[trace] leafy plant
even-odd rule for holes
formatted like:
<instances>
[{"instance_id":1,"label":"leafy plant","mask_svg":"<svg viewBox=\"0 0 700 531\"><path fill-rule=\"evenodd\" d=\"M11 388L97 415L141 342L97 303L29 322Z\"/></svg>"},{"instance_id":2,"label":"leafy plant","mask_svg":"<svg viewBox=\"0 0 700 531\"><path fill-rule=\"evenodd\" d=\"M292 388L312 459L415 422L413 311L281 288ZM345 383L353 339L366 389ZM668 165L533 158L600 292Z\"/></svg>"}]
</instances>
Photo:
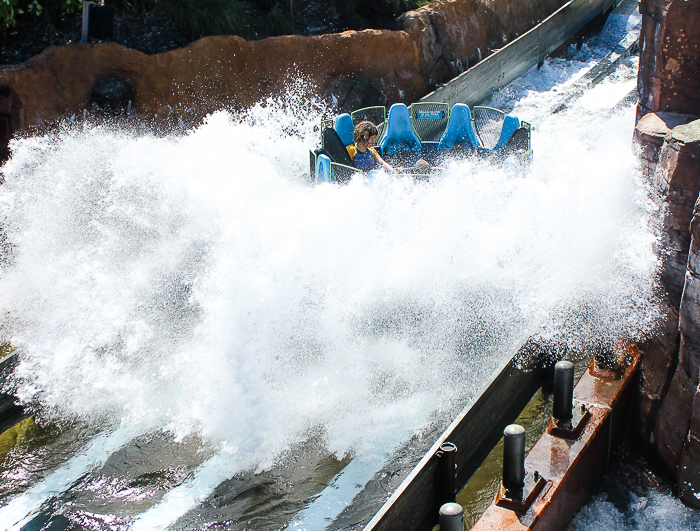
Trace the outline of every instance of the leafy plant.
<instances>
[{"instance_id":1,"label":"leafy plant","mask_svg":"<svg viewBox=\"0 0 700 531\"><path fill-rule=\"evenodd\" d=\"M16 0L0 0L0 31L13 26L16 24L15 16L24 12L23 10L17 7L18 1Z\"/></svg>"},{"instance_id":2,"label":"leafy plant","mask_svg":"<svg viewBox=\"0 0 700 531\"><path fill-rule=\"evenodd\" d=\"M253 29L260 36L273 36L291 34L295 33L295 25L291 17L288 1L287 3L282 3L278 1L273 4L266 10L261 13L256 19L256 23Z\"/></svg>"},{"instance_id":3,"label":"leafy plant","mask_svg":"<svg viewBox=\"0 0 700 531\"><path fill-rule=\"evenodd\" d=\"M37 0L31 0L21 5L19 0L0 0L0 32L17 25L18 21L18 17L26 22L28 17L21 17L21 15L35 16L37 17L48 14L48 18L55 22L64 18L67 14L71 14L82 9L82 0L57 0L59 1L48 0L40 4Z\"/></svg>"},{"instance_id":4,"label":"leafy plant","mask_svg":"<svg viewBox=\"0 0 700 531\"><path fill-rule=\"evenodd\" d=\"M63 0L61 7L62 12L65 13L70 14L82 9L83 0Z\"/></svg>"},{"instance_id":5,"label":"leafy plant","mask_svg":"<svg viewBox=\"0 0 700 531\"><path fill-rule=\"evenodd\" d=\"M175 24L181 32L189 38L195 39L207 35L222 35L229 34L248 35L251 24L247 6L239 0L169 0L167 8Z\"/></svg>"}]
</instances>

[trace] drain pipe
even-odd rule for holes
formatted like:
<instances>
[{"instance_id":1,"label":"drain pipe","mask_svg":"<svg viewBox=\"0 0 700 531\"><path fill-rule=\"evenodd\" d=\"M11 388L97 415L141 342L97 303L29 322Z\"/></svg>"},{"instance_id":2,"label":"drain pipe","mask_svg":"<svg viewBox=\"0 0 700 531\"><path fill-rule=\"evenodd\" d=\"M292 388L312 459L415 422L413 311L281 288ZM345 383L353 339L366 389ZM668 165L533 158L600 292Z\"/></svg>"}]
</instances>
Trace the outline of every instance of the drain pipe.
<instances>
[{"instance_id":1,"label":"drain pipe","mask_svg":"<svg viewBox=\"0 0 700 531\"><path fill-rule=\"evenodd\" d=\"M525 484L525 470L524 466L525 450L525 430L522 426L515 424L511 424L504 429L503 474L503 487L507 490L522 490Z\"/></svg>"},{"instance_id":2,"label":"drain pipe","mask_svg":"<svg viewBox=\"0 0 700 531\"><path fill-rule=\"evenodd\" d=\"M574 366L572 362L568 361L560 361L555 364L554 385L553 410L553 417L559 421L571 421L573 417L572 411L573 407L574 373Z\"/></svg>"}]
</instances>

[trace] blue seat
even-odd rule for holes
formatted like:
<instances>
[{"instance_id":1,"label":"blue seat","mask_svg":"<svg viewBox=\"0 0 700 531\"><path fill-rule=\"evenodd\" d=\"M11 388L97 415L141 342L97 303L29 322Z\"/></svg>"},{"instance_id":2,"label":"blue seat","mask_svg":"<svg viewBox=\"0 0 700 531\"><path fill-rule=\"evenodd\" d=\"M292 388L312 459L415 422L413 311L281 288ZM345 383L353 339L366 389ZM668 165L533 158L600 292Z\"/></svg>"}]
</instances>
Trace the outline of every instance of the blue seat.
<instances>
[{"instance_id":1,"label":"blue seat","mask_svg":"<svg viewBox=\"0 0 700 531\"><path fill-rule=\"evenodd\" d=\"M321 154L317 157L316 163L315 180L315 184L318 184L326 182L328 183L332 182L331 169L331 161L329 157L325 155Z\"/></svg>"},{"instance_id":2,"label":"blue seat","mask_svg":"<svg viewBox=\"0 0 700 531\"><path fill-rule=\"evenodd\" d=\"M336 119L334 128L337 133L344 144L346 146L353 144L354 125L351 116L346 113L339 115Z\"/></svg>"},{"instance_id":3,"label":"blue seat","mask_svg":"<svg viewBox=\"0 0 700 531\"><path fill-rule=\"evenodd\" d=\"M390 164L407 165L413 165L421 156L421 142L415 134L411 124L408 108L403 104L394 104L390 109L384 134L379 144L384 159Z\"/></svg>"},{"instance_id":4,"label":"blue seat","mask_svg":"<svg viewBox=\"0 0 700 531\"><path fill-rule=\"evenodd\" d=\"M457 103L452 107L447 128L445 133L439 142L438 147L438 151L445 153L453 150L455 143L461 144L470 149L479 150L484 148L473 127L471 112L468 106L462 103Z\"/></svg>"},{"instance_id":5,"label":"blue seat","mask_svg":"<svg viewBox=\"0 0 700 531\"><path fill-rule=\"evenodd\" d=\"M502 127L500 136L498 141L492 149L492 151L496 152L501 150L505 147L506 143L515 131L519 128L521 124L519 118L513 115L506 115L504 119Z\"/></svg>"}]
</instances>

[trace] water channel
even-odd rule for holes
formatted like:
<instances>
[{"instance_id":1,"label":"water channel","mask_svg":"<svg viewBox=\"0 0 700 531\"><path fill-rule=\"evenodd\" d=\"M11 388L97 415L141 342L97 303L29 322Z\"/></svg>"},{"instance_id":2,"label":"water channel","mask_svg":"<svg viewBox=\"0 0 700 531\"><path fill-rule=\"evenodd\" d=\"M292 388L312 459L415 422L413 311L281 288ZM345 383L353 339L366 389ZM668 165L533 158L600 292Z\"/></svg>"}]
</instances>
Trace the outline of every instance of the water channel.
<instances>
[{"instance_id":1,"label":"water channel","mask_svg":"<svg viewBox=\"0 0 700 531\"><path fill-rule=\"evenodd\" d=\"M47 134L14 141L0 192L0 211L7 236L0 273L0 332L22 355L12 385L34 415L0 437L0 529L306 529L339 528L338 516L394 451L412 441L417 460L429 434L438 432L469 401L494 370L533 334L563 342L570 357L582 356L588 346L613 337L639 338L650 332L655 316L654 206L648 198L631 145L634 106L617 104L636 85L636 59L628 59L609 79L553 115L572 85L611 45L595 39L564 57L551 59L494 96L491 103L533 123L534 164L528 174L474 160L453 162L443 176L426 184L387 174L370 181L359 178L344 187L310 185L307 176L308 154L325 108L295 90L243 113L218 112L190 131L147 133L136 126L69 123Z\"/></svg>"}]
</instances>

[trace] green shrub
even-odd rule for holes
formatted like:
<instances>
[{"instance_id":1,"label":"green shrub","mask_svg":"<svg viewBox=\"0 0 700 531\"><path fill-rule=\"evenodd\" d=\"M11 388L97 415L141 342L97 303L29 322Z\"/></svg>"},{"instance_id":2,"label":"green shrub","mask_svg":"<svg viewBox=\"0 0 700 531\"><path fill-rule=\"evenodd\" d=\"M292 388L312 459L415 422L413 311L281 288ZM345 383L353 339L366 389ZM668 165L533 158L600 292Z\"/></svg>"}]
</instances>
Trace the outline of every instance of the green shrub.
<instances>
[{"instance_id":1,"label":"green shrub","mask_svg":"<svg viewBox=\"0 0 700 531\"><path fill-rule=\"evenodd\" d=\"M251 23L247 6L239 0L168 0L167 10L172 17L175 24L184 36L193 39L208 35L224 35L228 34L247 35L250 31Z\"/></svg>"},{"instance_id":2,"label":"green shrub","mask_svg":"<svg viewBox=\"0 0 700 531\"><path fill-rule=\"evenodd\" d=\"M253 28L253 32L262 37L267 36L274 36L292 34L295 32L295 25L291 17L288 0L282 0L282 2L276 2L267 9L263 10L256 18L256 22Z\"/></svg>"},{"instance_id":3,"label":"green shrub","mask_svg":"<svg viewBox=\"0 0 700 531\"><path fill-rule=\"evenodd\" d=\"M28 17L33 17L34 13L38 16L48 16L54 23L58 22L66 16L82 9L82 0L60 0L56 1L48 0L41 3L35 0L24 0L22 3L18 0L0 0L0 32L17 25L17 17L24 15L25 24ZM49 9L43 9L47 4Z\"/></svg>"},{"instance_id":4,"label":"green shrub","mask_svg":"<svg viewBox=\"0 0 700 531\"><path fill-rule=\"evenodd\" d=\"M18 7L18 0L0 0L0 30L4 30L6 28L14 26L16 22L15 17L24 11Z\"/></svg>"}]
</instances>

